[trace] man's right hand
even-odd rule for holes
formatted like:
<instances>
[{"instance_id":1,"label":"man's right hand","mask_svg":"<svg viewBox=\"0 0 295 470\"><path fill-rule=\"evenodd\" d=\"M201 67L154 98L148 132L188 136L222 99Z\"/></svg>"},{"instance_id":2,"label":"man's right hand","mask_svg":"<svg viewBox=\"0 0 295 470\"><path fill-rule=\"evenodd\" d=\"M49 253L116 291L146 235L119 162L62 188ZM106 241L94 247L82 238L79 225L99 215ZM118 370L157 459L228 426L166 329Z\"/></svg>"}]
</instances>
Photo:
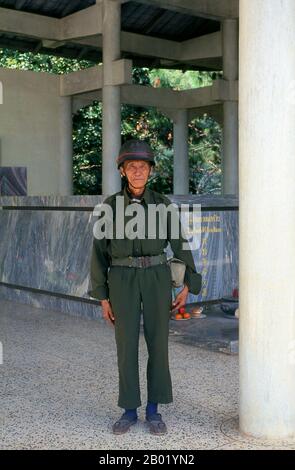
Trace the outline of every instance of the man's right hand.
<instances>
[{"instance_id":1,"label":"man's right hand","mask_svg":"<svg viewBox=\"0 0 295 470\"><path fill-rule=\"evenodd\" d=\"M101 303L103 312L103 317L110 325L114 326L115 318L112 310L110 301L106 299L102 300L101 299Z\"/></svg>"}]
</instances>

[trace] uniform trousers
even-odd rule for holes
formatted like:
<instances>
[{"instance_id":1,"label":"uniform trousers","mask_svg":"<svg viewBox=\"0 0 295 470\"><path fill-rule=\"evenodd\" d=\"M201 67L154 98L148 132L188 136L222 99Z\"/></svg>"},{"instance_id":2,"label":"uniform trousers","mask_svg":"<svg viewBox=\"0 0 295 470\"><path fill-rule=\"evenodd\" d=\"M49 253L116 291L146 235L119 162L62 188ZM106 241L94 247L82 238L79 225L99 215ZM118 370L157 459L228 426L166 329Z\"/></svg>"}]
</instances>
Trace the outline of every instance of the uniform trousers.
<instances>
[{"instance_id":1,"label":"uniform trousers","mask_svg":"<svg viewBox=\"0 0 295 470\"><path fill-rule=\"evenodd\" d=\"M168 403L173 402L171 377L169 367L168 348L169 322L172 296L170 267L165 263L144 268L112 265L108 273L109 297L115 319L115 337L117 349L117 358L119 378L119 389L118 406L127 409L134 409L141 405L138 356L141 315L141 304L143 307L143 313L144 335L147 346L148 358L146 374L147 380L147 400L156 403Z\"/></svg>"}]
</instances>

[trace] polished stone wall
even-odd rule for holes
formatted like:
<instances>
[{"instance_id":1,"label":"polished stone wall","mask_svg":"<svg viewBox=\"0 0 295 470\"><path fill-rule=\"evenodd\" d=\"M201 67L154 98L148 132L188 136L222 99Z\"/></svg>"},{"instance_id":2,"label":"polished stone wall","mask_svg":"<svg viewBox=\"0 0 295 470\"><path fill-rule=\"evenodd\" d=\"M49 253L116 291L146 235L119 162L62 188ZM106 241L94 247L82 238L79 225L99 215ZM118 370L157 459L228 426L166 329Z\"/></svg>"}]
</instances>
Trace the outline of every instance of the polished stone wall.
<instances>
[{"instance_id":1,"label":"polished stone wall","mask_svg":"<svg viewBox=\"0 0 295 470\"><path fill-rule=\"evenodd\" d=\"M27 195L27 167L12 167L0 166L0 196L23 196Z\"/></svg>"},{"instance_id":2,"label":"polished stone wall","mask_svg":"<svg viewBox=\"0 0 295 470\"><path fill-rule=\"evenodd\" d=\"M89 268L92 240L92 228L96 219L91 215L95 205L101 202L102 196L43 196L13 197L0 197L0 267L0 296L21 302L28 303L38 306L60 310L68 313L92 317L99 316L98 302L90 298L87 293L89 286ZM197 270L203 274L203 283L202 290L198 296L190 294L188 302L214 300L230 294L238 282L238 221L237 200L230 198L206 197L190 196L168 196L172 202L195 204L202 203L201 244L198 250L193 251L194 258Z\"/></svg>"}]
</instances>

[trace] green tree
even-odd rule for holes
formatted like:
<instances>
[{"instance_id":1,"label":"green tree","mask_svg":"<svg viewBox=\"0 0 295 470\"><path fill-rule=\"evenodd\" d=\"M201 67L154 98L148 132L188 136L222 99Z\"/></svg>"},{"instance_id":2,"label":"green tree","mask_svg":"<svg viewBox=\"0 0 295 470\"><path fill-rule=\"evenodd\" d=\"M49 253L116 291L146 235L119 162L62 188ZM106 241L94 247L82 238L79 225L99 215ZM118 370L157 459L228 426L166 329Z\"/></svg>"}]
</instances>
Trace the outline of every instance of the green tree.
<instances>
[{"instance_id":1,"label":"green tree","mask_svg":"<svg viewBox=\"0 0 295 470\"><path fill-rule=\"evenodd\" d=\"M136 106L122 105L122 141L132 138L142 138L147 140L155 151L157 167L155 172L149 183L150 187L160 192L167 193L173 193L173 123L165 116L156 109ZM74 194L101 194L102 154L102 107L100 102L93 102L90 106L80 109L73 117L73 162ZM220 160L221 134L220 125L210 117L205 115L189 123L189 156L190 178L189 184L190 192L197 194L213 193L218 194L221 189L221 164ZM152 87L168 87L174 90L181 90L209 86L221 73L155 69L151 70L145 68L133 68L133 83ZM0 49L0 67L63 74L96 65L89 61L66 59L41 54L23 53L6 49Z\"/></svg>"}]
</instances>

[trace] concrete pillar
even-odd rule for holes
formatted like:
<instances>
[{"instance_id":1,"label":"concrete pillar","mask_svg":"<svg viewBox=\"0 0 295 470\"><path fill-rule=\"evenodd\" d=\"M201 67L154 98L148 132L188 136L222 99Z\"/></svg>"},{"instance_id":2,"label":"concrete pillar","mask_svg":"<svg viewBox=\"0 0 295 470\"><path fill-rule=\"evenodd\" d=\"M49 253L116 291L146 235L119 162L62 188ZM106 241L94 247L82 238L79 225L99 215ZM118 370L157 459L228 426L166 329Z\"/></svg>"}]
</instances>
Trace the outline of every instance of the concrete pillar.
<instances>
[{"instance_id":1,"label":"concrete pillar","mask_svg":"<svg viewBox=\"0 0 295 470\"><path fill-rule=\"evenodd\" d=\"M239 250L240 284L240 428L243 433L262 438L286 438L295 436L295 257L295 112L294 89L295 54L295 0L240 0L240 99L239 103L240 133L240 160L239 164L240 186L239 194L240 202L240 246Z\"/></svg>"},{"instance_id":2,"label":"concrete pillar","mask_svg":"<svg viewBox=\"0 0 295 470\"><path fill-rule=\"evenodd\" d=\"M72 97L60 97L60 127L59 125L60 132L59 136L60 140L60 147L59 170L59 194L64 196L67 195L73 195L73 151L72 128Z\"/></svg>"},{"instance_id":3,"label":"concrete pillar","mask_svg":"<svg viewBox=\"0 0 295 470\"><path fill-rule=\"evenodd\" d=\"M116 60L120 59L120 44L121 22L121 4L116 0L103 0L103 86L102 95L103 109L102 132L102 145L103 149L102 162L102 194L111 194L121 189L121 179L115 160L118 154L121 143L121 117L120 86L112 86L112 62Z\"/></svg>"},{"instance_id":4,"label":"concrete pillar","mask_svg":"<svg viewBox=\"0 0 295 470\"><path fill-rule=\"evenodd\" d=\"M238 102L234 101L225 101L223 106L224 110L223 141L222 170L223 168L223 195L229 194L238 195ZM223 21L222 28L223 52L223 76L225 80L238 80L238 20L234 19L227 19Z\"/></svg>"},{"instance_id":5,"label":"concrete pillar","mask_svg":"<svg viewBox=\"0 0 295 470\"><path fill-rule=\"evenodd\" d=\"M182 195L189 194L189 170L188 147L188 115L186 109L175 110L175 116L173 120L173 142L174 150L173 173L173 193L177 195Z\"/></svg>"}]
</instances>

